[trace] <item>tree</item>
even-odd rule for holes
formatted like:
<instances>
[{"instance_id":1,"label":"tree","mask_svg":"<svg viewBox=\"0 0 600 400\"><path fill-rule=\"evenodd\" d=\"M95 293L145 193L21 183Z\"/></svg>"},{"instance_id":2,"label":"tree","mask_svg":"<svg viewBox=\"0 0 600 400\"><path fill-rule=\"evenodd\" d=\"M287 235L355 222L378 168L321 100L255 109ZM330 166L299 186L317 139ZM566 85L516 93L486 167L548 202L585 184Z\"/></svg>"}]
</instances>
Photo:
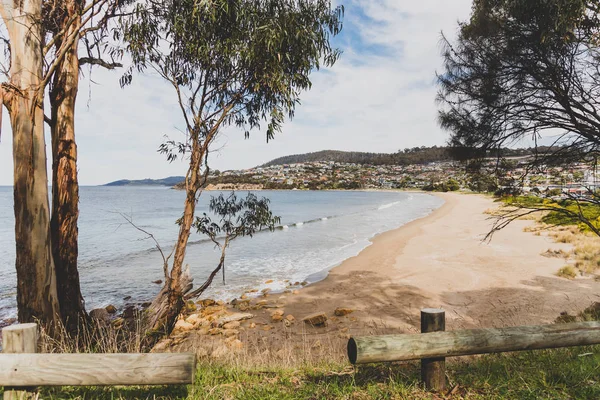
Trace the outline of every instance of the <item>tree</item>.
<instances>
[{"instance_id":1,"label":"tree","mask_svg":"<svg viewBox=\"0 0 600 400\"><path fill-rule=\"evenodd\" d=\"M9 81L2 86L3 104L9 109L14 141L16 241L19 320L23 322L38 320L42 322L56 322L59 316L66 327L73 331L80 319L86 316L79 285L77 266L77 228L78 208L77 157L74 130L74 111L80 65L87 63L111 68L117 65L100 59L100 43L106 35L108 19L114 16L117 10L131 0L91 0L87 2L80 0L38 0L19 2L4 1L0 5L0 11L8 32L8 39L1 41L10 58L10 67L3 70ZM44 127L44 120L51 126L53 169L53 197L51 218L49 214ZM50 117L43 115L44 90L49 86L51 112ZM85 40L88 57L78 59L78 48L81 39ZM22 105L23 100L31 102L25 110Z\"/></svg>"},{"instance_id":2,"label":"tree","mask_svg":"<svg viewBox=\"0 0 600 400\"><path fill-rule=\"evenodd\" d=\"M286 115L292 119L301 92L310 87L309 74L323 63L328 66L334 65L340 52L330 46L330 36L340 33L343 8L332 9L329 0L218 0L207 2L191 0L168 0L158 5L153 2L137 4L133 18L123 20L124 37L134 64L122 78L123 85L131 82L133 71L151 68L173 87L185 122L185 139L181 141L169 140L159 148L171 162L179 157L186 157L189 163L185 181L184 213L179 221L180 231L172 255L173 259L170 272L165 273L165 285L150 308L149 326L156 331L170 331L184 303L184 294L192 288L191 279L183 270L186 246L194 220L197 199L209 174L208 159L211 146L224 126L234 125L242 129L247 137L251 130L260 128L265 120L267 142L280 130Z\"/></svg>"},{"instance_id":3,"label":"tree","mask_svg":"<svg viewBox=\"0 0 600 400\"><path fill-rule=\"evenodd\" d=\"M106 42L109 21L132 0L45 0L42 21L48 38L43 52L50 66L48 73L50 116L47 120L51 130L52 152L52 211L50 225L53 258L56 270L58 295L61 319L68 331L75 333L80 322L87 319L83 298L81 294L77 261L78 255L78 244L79 190L77 170L77 147L75 137L75 107L78 91L80 67L84 65L98 65L110 70L121 65L114 60L114 56L120 57L121 53L108 46ZM80 57L79 52L80 43L87 51L86 57ZM106 61L102 59L103 52L108 53L110 60Z\"/></svg>"},{"instance_id":4,"label":"tree","mask_svg":"<svg viewBox=\"0 0 600 400\"><path fill-rule=\"evenodd\" d=\"M438 76L439 86L438 99L442 105L439 115L440 125L451 132L450 143L457 154L480 157L487 153L531 137L535 144L534 152L527 169L542 168L595 158L600 146L600 73L600 6L596 0L475 0L470 20L459 24L459 36L454 44L443 38L444 72ZM547 210L547 204L521 204L522 209L501 220L500 227L522 214L540 209ZM585 214L572 208L550 203L552 210L577 217L587 224ZM600 206L600 200L593 189L588 197L569 196L571 201L588 202ZM543 147L537 145L539 139L549 140L554 137L550 146Z\"/></svg>"},{"instance_id":5,"label":"tree","mask_svg":"<svg viewBox=\"0 0 600 400\"><path fill-rule=\"evenodd\" d=\"M209 204L209 211L218 217L218 223L213 221L205 212L202 217L197 217L193 225L199 233L207 235L210 239L221 251L219 263L203 284L192 292L186 295L187 299L198 297L209 288L217 274L222 270L223 278L225 284L225 263L226 251L232 241L239 237L252 236L258 232L265 229L273 231L276 224L280 222L280 217L274 216L269 208L269 199L263 197L259 199L253 193L248 193L245 199L238 199L233 191L227 198L222 194L215 198L211 196L211 200ZM219 235L224 235L222 242L219 242Z\"/></svg>"},{"instance_id":6,"label":"tree","mask_svg":"<svg viewBox=\"0 0 600 400\"><path fill-rule=\"evenodd\" d=\"M20 2L6 1L0 2L0 13L5 24L10 42L10 69L5 71L9 81L2 84L2 103L7 109L10 116L13 138L14 184L15 237L17 245L16 257L18 317L20 322L30 322L37 320L49 325L53 324L59 314L55 272L51 249L49 223L50 219L44 131L43 89L44 85L43 70L43 31L40 23L42 12L42 0L24 0Z\"/></svg>"}]
</instances>

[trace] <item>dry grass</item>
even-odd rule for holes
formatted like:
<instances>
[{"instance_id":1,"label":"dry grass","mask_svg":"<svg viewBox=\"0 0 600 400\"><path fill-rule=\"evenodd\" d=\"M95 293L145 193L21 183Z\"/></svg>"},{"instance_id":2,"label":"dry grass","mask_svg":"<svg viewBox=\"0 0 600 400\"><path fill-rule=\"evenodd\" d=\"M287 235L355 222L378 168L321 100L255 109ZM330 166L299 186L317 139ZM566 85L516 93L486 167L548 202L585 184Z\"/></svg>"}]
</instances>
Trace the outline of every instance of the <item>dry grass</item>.
<instances>
[{"instance_id":1,"label":"dry grass","mask_svg":"<svg viewBox=\"0 0 600 400\"><path fill-rule=\"evenodd\" d=\"M56 330L56 334L51 336L42 327L40 333L40 352L45 353L137 353L142 352L142 347L141 343L144 336L141 328L138 324L131 329L118 329L109 324L104 324L96 322L92 322L92 324L84 326L76 335L70 335L62 324Z\"/></svg>"},{"instance_id":2,"label":"dry grass","mask_svg":"<svg viewBox=\"0 0 600 400\"><path fill-rule=\"evenodd\" d=\"M571 265L567 265L563 267L556 273L557 276L568 279L575 279L577 275L577 270Z\"/></svg>"}]
</instances>

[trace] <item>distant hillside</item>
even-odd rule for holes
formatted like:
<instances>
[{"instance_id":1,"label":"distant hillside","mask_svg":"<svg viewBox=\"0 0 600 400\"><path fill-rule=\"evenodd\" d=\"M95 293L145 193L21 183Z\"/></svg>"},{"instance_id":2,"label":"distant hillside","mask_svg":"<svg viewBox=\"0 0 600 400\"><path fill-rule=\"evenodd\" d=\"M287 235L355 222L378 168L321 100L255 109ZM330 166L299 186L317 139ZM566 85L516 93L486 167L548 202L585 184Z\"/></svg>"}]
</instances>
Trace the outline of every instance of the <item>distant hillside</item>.
<instances>
[{"instance_id":1,"label":"distant hillside","mask_svg":"<svg viewBox=\"0 0 600 400\"><path fill-rule=\"evenodd\" d=\"M434 147L430 148L420 148L406 149L405 152L391 153L348 152L342 151L328 150L311 153L292 155L278 158L261 166L266 167L275 165L290 164L308 162L327 162L331 161L345 163L380 165L402 165L428 163L429 162L450 160L450 155L445 147Z\"/></svg>"},{"instance_id":2,"label":"distant hillside","mask_svg":"<svg viewBox=\"0 0 600 400\"><path fill-rule=\"evenodd\" d=\"M179 183L186 178L182 176L172 176L162 179L154 179L132 180L120 180L108 183L102 186L173 186Z\"/></svg>"},{"instance_id":3,"label":"distant hillside","mask_svg":"<svg viewBox=\"0 0 600 400\"><path fill-rule=\"evenodd\" d=\"M348 163L378 165L405 165L424 164L434 162L449 161L457 157L449 147L442 147L434 146L432 147L421 147L409 148L393 153L381 153L351 152L331 150L327 150L310 153L286 156L275 159L261 166L266 167L278 165L311 162L327 162L331 161L343 163ZM502 149L501 154L505 157L531 155L530 149Z\"/></svg>"}]
</instances>

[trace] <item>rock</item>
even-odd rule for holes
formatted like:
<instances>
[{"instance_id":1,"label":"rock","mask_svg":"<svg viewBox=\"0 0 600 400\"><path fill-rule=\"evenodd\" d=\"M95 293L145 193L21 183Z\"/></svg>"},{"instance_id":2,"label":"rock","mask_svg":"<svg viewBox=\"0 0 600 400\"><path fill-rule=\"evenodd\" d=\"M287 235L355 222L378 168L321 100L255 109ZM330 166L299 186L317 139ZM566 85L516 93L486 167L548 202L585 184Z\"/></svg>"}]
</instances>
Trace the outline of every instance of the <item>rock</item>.
<instances>
[{"instance_id":1,"label":"rock","mask_svg":"<svg viewBox=\"0 0 600 400\"><path fill-rule=\"evenodd\" d=\"M272 315L271 318L273 322L278 322L282 320L283 320L283 316L278 314L274 314L276 315Z\"/></svg>"},{"instance_id":2,"label":"rock","mask_svg":"<svg viewBox=\"0 0 600 400\"><path fill-rule=\"evenodd\" d=\"M347 333L349 329L347 328L349 327L342 327L344 328L340 329L340 332L345 333Z\"/></svg>"},{"instance_id":3,"label":"rock","mask_svg":"<svg viewBox=\"0 0 600 400\"><path fill-rule=\"evenodd\" d=\"M109 323L110 321L110 315L106 309L102 308L98 309L94 309L89 312L89 315L91 319L100 323L105 324Z\"/></svg>"},{"instance_id":4,"label":"rock","mask_svg":"<svg viewBox=\"0 0 600 400\"><path fill-rule=\"evenodd\" d=\"M125 301L130 300L132 297L133 296L127 296L122 299Z\"/></svg>"},{"instance_id":5,"label":"rock","mask_svg":"<svg viewBox=\"0 0 600 400\"><path fill-rule=\"evenodd\" d=\"M250 323L249 327L250 329L254 329L256 327L256 323L252 322L253 323Z\"/></svg>"},{"instance_id":6,"label":"rock","mask_svg":"<svg viewBox=\"0 0 600 400\"><path fill-rule=\"evenodd\" d=\"M211 328L213 329L209 329L207 333L210 335L216 335L220 333L221 333L221 329L219 328Z\"/></svg>"},{"instance_id":7,"label":"rock","mask_svg":"<svg viewBox=\"0 0 600 400\"><path fill-rule=\"evenodd\" d=\"M224 307L216 305L212 305L214 306L206 306L206 307L202 309L202 314L206 316L209 315L216 314L214 313L219 313L224 311Z\"/></svg>"},{"instance_id":8,"label":"rock","mask_svg":"<svg viewBox=\"0 0 600 400\"><path fill-rule=\"evenodd\" d=\"M105 310L110 314L115 314L117 311L116 307L113 305L109 305L105 307Z\"/></svg>"},{"instance_id":9,"label":"rock","mask_svg":"<svg viewBox=\"0 0 600 400\"><path fill-rule=\"evenodd\" d=\"M131 319L135 317L136 311L135 307L132 305L128 305L124 310L122 314L122 317L126 319Z\"/></svg>"},{"instance_id":10,"label":"rock","mask_svg":"<svg viewBox=\"0 0 600 400\"><path fill-rule=\"evenodd\" d=\"M161 280L155 280L157 281L152 281L152 283L157 284L161 284L164 282Z\"/></svg>"},{"instance_id":11,"label":"rock","mask_svg":"<svg viewBox=\"0 0 600 400\"><path fill-rule=\"evenodd\" d=\"M293 289L292 294L295 295L299 294L299 290L294 290Z\"/></svg>"},{"instance_id":12,"label":"rock","mask_svg":"<svg viewBox=\"0 0 600 400\"><path fill-rule=\"evenodd\" d=\"M294 322L295 321L295 317L294 316L290 314L289 316L288 314L285 318L286 320L290 322Z\"/></svg>"},{"instance_id":13,"label":"rock","mask_svg":"<svg viewBox=\"0 0 600 400\"><path fill-rule=\"evenodd\" d=\"M235 329L223 329L221 333L226 337L237 336L239 333L239 331Z\"/></svg>"},{"instance_id":14,"label":"rock","mask_svg":"<svg viewBox=\"0 0 600 400\"><path fill-rule=\"evenodd\" d=\"M308 324L315 326L321 326L326 324L327 318L326 314L322 312L312 314L303 318L303 321Z\"/></svg>"},{"instance_id":15,"label":"rock","mask_svg":"<svg viewBox=\"0 0 600 400\"><path fill-rule=\"evenodd\" d=\"M216 303L214 300L210 299L204 299L200 300L196 303L204 307L214 306Z\"/></svg>"},{"instance_id":16,"label":"rock","mask_svg":"<svg viewBox=\"0 0 600 400\"><path fill-rule=\"evenodd\" d=\"M269 331L273 329L273 327L269 325L267 325L263 327L262 330L265 331Z\"/></svg>"},{"instance_id":17,"label":"rock","mask_svg":"<svg viewBox=\"0 0 600 400\"><path fill-rule=\"evenodd\" d=\"M272 290L269 288L264 288L266 289L262 289L261 292L264 295L268 295L268 293Z\"/></svg>"},{"instance_id":18,"label":"rock","mask_svg":"<svg viewBox=\"0 0 600 400\"><path fill-rule=\"evenodd\" d=\"M245 294L244 294L239 298L242 300L248 299L248 296Z\"/></svg>"},{"instance_id":19,"label":"rock","mask_svg":"<svg viewBox=\"0 0 600 400\"><path fill-rule=\"evenodd\" d=\"M302 286L307 286L308 284L308 282L306 281L304 281L299 284Z\"/></svg>"},{"instance_id":20,"label":"rock","mask_svg":"<svg viewBox=\"0 0 600 400\"><path fill-rule=\"evenodd\" d=\"M236 329L240 327L241 325L242 324L238 321L234 321L230 322L223 324L223 328L226 329Z\"/></svg>"},{"instance_id":21,"label":"rock","mask_svg":"<svg viewBox=\"0 0 600 400\"><path fill-rule=\"evenodd\" d=\"M215 303L220 306L224 306L225 304L226 303L220 300Z\"/></svg>"},{"instance_id":22,"label":"rock","mask_svg":"<svg viewBox=\"0 0 600 400\"><path fill-rule=\"evenodd\" d=\"M258 291L258 289L253 289L248 292L249 293L257 293Z\"/></svg>"},{"instance_id":23,"label":"rock","mask_svg":"<svg viewBox=\"0 0 600 400\"><path fill-rule=\"evenodd\" d=\"M193 325L196 325L200 320L200 318L198 314L193 314L189 316L184 320L187 322Z\"/></svg>"},{"instance_id":24,"label":"rock","mask_svg":"<svg viewBox=\"0 0 600 400\"><path fill-rule=\"evenodd\" d=\"M340 317L345 316L353 312L354 312L354 310L349 308L339 307L335 309L334 314L336 316Z\"/></svg>"},{"instance_id":25,"label":"rock","mask_svg":"<svg viewBox=\"0 0 600 400\"><path fill-rule=\"evenodd\" d=\"M186 332L190 331L194 328L193 324L189 323L184 320L178 320L175 325L173 332Z\"/></svg>"},{"instance_id":26,"label":"rock","mask_svg":"<svg viewBox=\"0 0 600 400\"><path fill-rule=\"evenodd\" d=\"M264 306L268 304L268 301L266 300L263 300L259 301L255 304L257 305Z\"/></svg>"},{"instance_id":27,"label":"rock","mask_svg":"<svg viewBox=\"0 0 600 400\"><path fill-rule=\"evenodd\" d=\"M272 316L276 315L281 316L283 317L284 313L284 311L282 310L276 310L272 312L271 311L271 316Z\"/></svg>"},{"instance_id":28,"label":"rock","mask_svg":"<svg viewBox=\"0 0 600 400\"><path fill-rule=\"evenodd\" d=\"M249 313L236 313L229 315L222 318L217 321L217 325L220 327L231 322L240 321L250 319L254 317L254 315Z\"/></svg>"},{"instance_id":29,"label":"rock","mask_svg":"<svg viewBox=\"0 0 600 400\"><path fill-rule=\"evenodd\" d=\"M270 280L265 281L265 284L270 284L274 282L271 278Z\"/></svg>"},{"instance_id":30,"label":"rock","mask_svg":"<svg viewBox=\"0 0 600 400\"><path fill-rule=\"evenodd\" d=\"M250 309L250 307L248 303L244 302L239 304L238 309L241 311L246 311Z\"/></svg>"}]
</instances>

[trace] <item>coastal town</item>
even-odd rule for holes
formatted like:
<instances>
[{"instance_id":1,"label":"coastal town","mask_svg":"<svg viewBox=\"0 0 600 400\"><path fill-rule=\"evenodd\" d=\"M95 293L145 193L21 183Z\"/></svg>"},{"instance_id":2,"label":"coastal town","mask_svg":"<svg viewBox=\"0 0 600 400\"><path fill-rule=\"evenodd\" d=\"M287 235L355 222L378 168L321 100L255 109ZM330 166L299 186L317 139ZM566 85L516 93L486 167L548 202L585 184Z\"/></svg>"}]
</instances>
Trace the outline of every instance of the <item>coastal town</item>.
<instances>
[{"instance_id":1,"label":"coastal town","mask_svg":"<svg viewBox=\"0 0 600 400\"><path fill-rule=\"evenodd\" d=\"M455 161L441 161L422 164L400 165L376 165L325 161L263 166L244 170L214 171L209 177L209 189L217 190L240 189L333 190L358 189L419 189L435 191L445 191L468 190L479 192L493 192L510 189L527 193L553 193L557 195L563 193L582 194L597 186L599 176L593 164L582 162L569 165L540 168L536 171L532 171L527 168L530 162L528 157L502 159L485 159L477 170L471 170L466 163Z\"/></svg>"}]
</instances>

